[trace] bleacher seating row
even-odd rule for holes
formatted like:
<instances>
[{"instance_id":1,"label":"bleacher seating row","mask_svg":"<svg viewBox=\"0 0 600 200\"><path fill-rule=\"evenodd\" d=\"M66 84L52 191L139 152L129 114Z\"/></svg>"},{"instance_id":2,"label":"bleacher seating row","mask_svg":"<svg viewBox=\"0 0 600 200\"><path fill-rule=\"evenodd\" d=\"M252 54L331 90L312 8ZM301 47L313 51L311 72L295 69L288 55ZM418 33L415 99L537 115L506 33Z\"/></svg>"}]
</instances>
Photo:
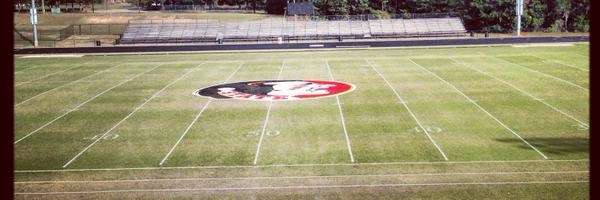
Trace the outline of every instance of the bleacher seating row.
<instances>
[{"instance_id":1,"label":"bleacher seating row","mask_svg":"<svg viewBox=\"0 0 600 200\"><path fill-rule=\"evenodd\" d=\"M280 36L286 40L315 39L331 39L340 37L347 38L371 38L394 37L420 37L443 36L454 36L465 35L467 32L460 18L453 17L449 18L428 18L406 19L355 20L307 21L298 21L274 20L274 19L258 21L220 23L215 21L187 21L171 23L130 22L120 40L120 44L145 43L166 43L189 42L213 42L220 38L227 41L242 41L275 40Z\"/></svg>"}]
</instances>

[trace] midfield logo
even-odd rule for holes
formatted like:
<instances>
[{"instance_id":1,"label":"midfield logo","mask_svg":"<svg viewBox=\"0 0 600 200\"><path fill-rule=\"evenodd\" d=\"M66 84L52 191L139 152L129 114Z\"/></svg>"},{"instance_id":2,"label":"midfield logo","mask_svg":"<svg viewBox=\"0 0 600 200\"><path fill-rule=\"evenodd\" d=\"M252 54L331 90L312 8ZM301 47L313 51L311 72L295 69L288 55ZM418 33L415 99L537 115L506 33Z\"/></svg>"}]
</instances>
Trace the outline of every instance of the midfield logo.
<instances>
[{"instance_id":1,"label":"midfield logo","mask_svg":"<svg viewBox=\"0 0 600 200\"><path fill-rule=\"evenodd\" d=\"M248 81L215 85L200 89L194 92L194 95L203 96L218 99L234 99L268 101L272 100L276 101L285 100L294 100L316 98L339 95L350 92L355 88L352 84L336 81L314 80L259 80L257 81Z\"/></svg>"}]
</instances>

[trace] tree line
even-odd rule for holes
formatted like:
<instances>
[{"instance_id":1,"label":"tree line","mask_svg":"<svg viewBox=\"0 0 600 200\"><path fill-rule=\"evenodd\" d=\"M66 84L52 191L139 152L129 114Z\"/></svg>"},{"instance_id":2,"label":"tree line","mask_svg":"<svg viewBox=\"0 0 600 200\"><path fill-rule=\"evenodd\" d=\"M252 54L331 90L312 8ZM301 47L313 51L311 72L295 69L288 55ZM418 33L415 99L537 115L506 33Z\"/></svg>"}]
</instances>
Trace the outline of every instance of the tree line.
<instances>
[{"instance_id":1,"label":"tree line","mask_svg":"<svg viewBox=\"0 0 600 200\"><path fill-rule=\"evenodd\" d=\"M357 15L372 14L384 18L393 15L401 15L409 13L445 13L454 12L460 14L468 30L495 32L513 32L516 28L516 12L515 8L516 0L312 0L318 15ZM556 32L560 31L579 32L588 32L590 27L589 23L590 0L524 0L524 10L522 18L522 31L547 31ZM283 14L288 0L266 0L266 12L272 14ZM300 3L303 0L295 0Z\"/></svg>"},{"instance_id":2,"label":"tree line","mask_svg":"<svg viewBox=\"0 0 600 200\"><path fill-rule=\"evenodd\" d=\"M388 18L394 15L404 15L414 13L458 13L462 18L467 30L495 32L513 32L516 28L516 17L515 6L516 0L309 0L314 4L317 15L374 15L381 18ZM524 0L524 10L522 18L522 31L542 31L557 32L561 31L578 32L588 32L590 28L590 0ZM126 0L134 5L143 5L153 2L160 2L164 5L175 4L190 4L211 6L216 4L239 5L245 4L260 8L264 7L266 12L270 14L283 14L289 0ZM47 6L63 3L78 3L103 2L103 0L45 0ZM14 0L15 6L29 4L30 0ZM295 0L301 2L306 0ZM43 0L35 0L39 2Z\"/></svg>"}]
</instances>

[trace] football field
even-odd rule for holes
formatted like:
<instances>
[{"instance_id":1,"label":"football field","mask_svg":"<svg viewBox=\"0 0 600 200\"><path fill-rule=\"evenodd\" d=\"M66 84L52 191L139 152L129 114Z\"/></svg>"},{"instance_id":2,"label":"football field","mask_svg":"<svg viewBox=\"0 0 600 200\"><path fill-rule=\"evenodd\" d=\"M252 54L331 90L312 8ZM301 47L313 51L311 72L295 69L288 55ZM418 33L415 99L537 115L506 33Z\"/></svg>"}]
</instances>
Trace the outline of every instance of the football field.
<instances>
[{"instance_id":1,"label":"football field","mask_svg":"<svg viewBox=\"0 0 600 200\"><path fill-rule=\"evenodd\" d=\"M57 57L15 58L14 81L14 136L15 198L63 199L68 198L258 198L308 199L329 198L360 199L378 198L427 198L440 199L465 198L588 199L589 177L589 43L560 45L381 49L332 51L200 53ZM256 101L233 99L214 99L193 95L196 90L216 84L274 79L287 80L335 80L355 85L354 91L336 96L290 101Z\"/></svg>"}]
</instances>

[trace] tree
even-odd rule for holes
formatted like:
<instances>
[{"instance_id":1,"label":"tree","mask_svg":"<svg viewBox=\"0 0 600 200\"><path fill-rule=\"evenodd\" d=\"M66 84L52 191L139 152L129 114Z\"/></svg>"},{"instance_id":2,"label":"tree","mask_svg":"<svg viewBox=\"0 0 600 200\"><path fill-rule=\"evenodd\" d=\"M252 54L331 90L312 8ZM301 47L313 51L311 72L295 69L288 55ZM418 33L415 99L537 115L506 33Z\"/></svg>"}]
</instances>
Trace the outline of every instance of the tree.
<instances>
[{"instance_id":1,"label":"tree","mask_svg":"<svg viewBox=\"0 0 600 200\"><path fill-rule=\"evenodd\" d=\"M349 10L348 0L331 0L327 1L329 5L328 15L347 15L350 13Z\"/></svg>"},{"instance_id":2,"label":"tree","mask_svg":"<svg viewBox=\"0 0 600 200\"><path fill-rule=\"evenodd\" d=\"M369 0L348 0L348 9L349 14L354 15L367 14L369 11Z\"/></svg>"},{"instance_id":3,"label":"tree","mask_svg":"<svg viewBox=\"0 0 600 200\"><path fill-rule=\"evenodd\" d=\"M564 20L564 23L562 23L562 29L560 30L567 30L567 24L568 20L571 10L571 4L570 0L558 0L558 2L557 11Z\"/></svg>"},{"instance_id":4,"label":"tree","mask_svg":"<svg viewBox=\"0 0 600 200\"><path fill-rule=\"evenodd\" d=\"M572 31L581 32L588 32L589 30L589 14L590 4L589 0L572 0L571 3L572 8L571 11L571 17L568 18L573 20L572 21L568 23L569 25L568 29Z\"/></svg>"},{"instance_id":5,"label":"tree","mask_svg":"<svg viewBox=\"0 0 600 200\"><path fill-rule=\"evenodd\" d=\"M285 0L266 0L265 9L265 11L269 14L282 14L284 13L284 9L287 5L287 1Z\"/></svg>"},{"instance_id":6,"label":"tree","mask_svg":"<svg viewBox=\"0 0 600 200\"><path fill-rule=\"evenodd\" d=\"M524 10L523 17L523 26L525 30L528 30L539 31L541 27L544 22L547 11L547 7L545 3L542 2L542 0L531 0L525 5L526 9Z\"/></svg>"},{"instance_id":7,"label":"tree","mask_svg":"<svg viewBox=\"0 0 600 200\"><path fill-rule=\"evenodd\" d=\"M469 5L468 12L465 16L465 24L467 27L467 29L479 31L502 32L509 32L514 29L516 16L515 9L515 0L498 0L494 1L480 0L473 0Z\"/></svg>"}]
</instances>

